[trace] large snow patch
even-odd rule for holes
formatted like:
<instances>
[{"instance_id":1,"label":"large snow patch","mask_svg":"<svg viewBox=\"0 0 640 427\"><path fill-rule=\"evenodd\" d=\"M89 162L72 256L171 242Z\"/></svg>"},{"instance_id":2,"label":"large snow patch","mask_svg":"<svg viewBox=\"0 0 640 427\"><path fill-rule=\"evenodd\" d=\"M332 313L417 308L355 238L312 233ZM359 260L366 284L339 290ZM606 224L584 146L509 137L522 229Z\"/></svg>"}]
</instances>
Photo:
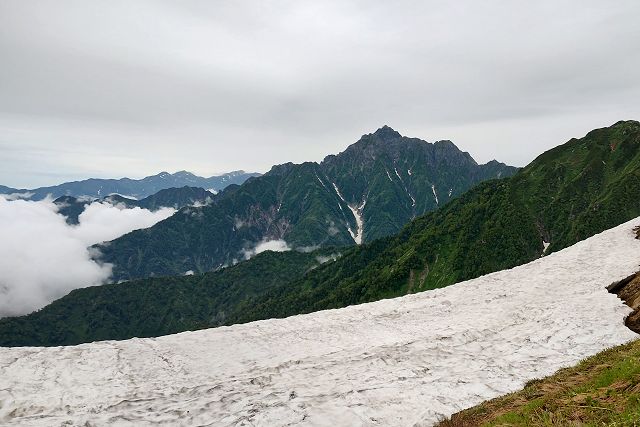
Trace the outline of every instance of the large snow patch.
<instances>
[{"instance_id":1,"label":"large snow patch","mask_svg":"<svg viewBox=\"0 0 640 427\"><path fill-rule=\"evenodd\" d=\"M485 400L519 389L527 380L544 376L613 345L624 343L636 337L622 322L630 310L604 287L637 271L640 260L640 244L631 229L640 224L638 218L557 253L512 270L495 273L443 289L336 310L149 339L101 342L70 347L0 349L0 422L9 425L100 424L144 425L154 423L194 425L381 425L430 425L442 417Z\"/></svg>"}]
</instances>

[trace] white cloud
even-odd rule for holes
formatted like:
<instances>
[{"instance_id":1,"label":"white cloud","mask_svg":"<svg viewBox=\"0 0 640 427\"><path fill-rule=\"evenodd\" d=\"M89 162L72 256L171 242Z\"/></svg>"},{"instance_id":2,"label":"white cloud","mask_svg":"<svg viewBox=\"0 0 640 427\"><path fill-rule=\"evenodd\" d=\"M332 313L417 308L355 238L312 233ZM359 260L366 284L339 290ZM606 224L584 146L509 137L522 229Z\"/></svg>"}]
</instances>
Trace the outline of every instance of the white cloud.
<instances>
[{"instance_id":1,"label":"white cloud","mask_svg":"<svg viewBox=\"0 0 640 427\"><path fill-rule=\"evenodd\" d=\"M300 252L307 253L312 252L320 248L320 245L311 245L307 246L297 247L296 250Z\"/></svg>"},{"instance_id":2,"label":"white cloud","mask_svg":"<svg viewBox=\"0 0 640 427\"><path fill-rule=\"evenodd\" d=\"M235 217L234 222L234 226L236 230L237 230L245 226L246 224L244 221L237 217Z\"/></svg>"},{"instance_id":3,"label":"white cloud","mask_svg":"<svg viewBox=\"0 0 640 427\"><path fill-rule=\"evenodd\" d=\"M138 207L127 209L121 204L115 206L104 202L95 202L86 207L79 217L79 223L76 227L72 227L72 231L73 235L87 245L91 245L105 241L109 241L129 232L137 229L150 227L158 222L167 218L175 213L175 209L171 208L162 208L153 212Z\"/></svg>"},{"instance_id":4,"label":"white cloud","mask_svg":"<svg viewBox=\"0 0 640 427\"><path fill-rule=\"evenodd\" d=\"M404 134L429 140L450 139L481 162L495 158L521 167L552 146L618 120L640 117L639 34L640 3L636 0L500 1L329 1L267 2L252 0L240 2L192 1L94 2L63 0L52 2L9 0L0 2L0 124L2 163L0 183L14 187L27 188L90 176L110 176L114 170L129 176L151 175L161 169L185 168L203 174L234 168L267 171L274 163L320 160L386 123Z\"/></svg>"},{"instance_id":5,"label":"white cloud","mask_svg":"<svg viewBox=\"0 0 640 427\"><path fill-rule=\"evenodd\" d=\"M263 241L257 244L254 248L242 251L246 260L262 252L267 251L282 252L292 250L284 240L270 240L268 241Z\"/></svg>"},{"instance_id":6,"label":"white cloud","mask_svg":"<svg viewBox=\"0 0 640 427\"><path fill-rule=\"evenodd\" d=\"M112 196L118 196L131 200L139 200L135 197L130 195L122 194L114 192L115 193L111 193L106 197L109 198ZM88 197L90 196L86 196L84 197Z\"/></svg>"},{"instance_id":7,"label":"white cloud","mask_svg":"<svg viewBox=\"0 0 640 427\"><path fill-rule=\"evenodd\" d=\"M327 256L317 256L316 259L321 265L330 261L336 261L341 255L341 253L333 254L333 253Z\"/></svg>"},{"instance_id":8,"label":"white cloud","mask_svg":"<svg viewBox=\"0 0 640 427\"><path fill-rule=\"evenodd\" d=\"M17 200L22 200L29 199L35 194L32 192L23 192L21 193L13 193L5 195L0 195L1 196L10 201Z\"/></svg>"},{"instance_id":9,"label":"white cloud","mask_svg":"<svg viewBox=\"0 0 640 427\"><path fill-rule=\"evenodd\" d=\"M330 225L328 229L328 234L331 236L333 236L339 233L340 230L336 227L334 222L332 221L330 221Z\"/></svg>"},{"instance_id":10,"label":"white cloud","mask_svg":"<svg viewBox=\"0 0 640 427\"><path fill-rule=\"evenodd\" d=\"M22 200L11 201L0 195L0 317L25 314L42 307L76 288L101 284L108 280L111 274L111 265L95 262L91 256L96 254L88 247L96 243L113 239L133 230L150 226L172 214L174 209L164 209L154 212L138 208L124 209L105 203L91 203L80 216L78 226L68 225L64 217L57 213L57 206L49 199L37 202Z\"/></svg>"},{"instance_id":11,"label":"white cloud","mask_svg":"<svg viewBox=\"0 0 640 427\"><path fill-rule=\"evenodd\" d=\"M196 208L203 207L210 205L213 201L211 198L212 197L207 196L204 201L197 200L192 206Z\"/></svg>"}]
</instances>

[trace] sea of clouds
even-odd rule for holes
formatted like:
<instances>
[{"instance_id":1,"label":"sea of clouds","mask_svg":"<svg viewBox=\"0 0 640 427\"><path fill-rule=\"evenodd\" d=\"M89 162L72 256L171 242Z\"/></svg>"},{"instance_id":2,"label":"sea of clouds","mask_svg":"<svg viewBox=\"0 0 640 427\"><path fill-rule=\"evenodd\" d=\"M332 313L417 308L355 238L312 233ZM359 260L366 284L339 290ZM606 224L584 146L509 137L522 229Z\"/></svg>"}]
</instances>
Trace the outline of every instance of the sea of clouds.
<instances>
[{"instance_id":1,"label":"sea of clouds","mask_svg":"<svg viewBox=\"0 0 640 427\"><path fill-rule=\"evenodd\" d=\"M102 284L108 281L111 275L111 265L95 261L100 257L91 246L97 243L112 240L133 230L149 227L174 214L176 209L168 208L152 211L136 207L131 209L97 201L90 204L79 217L79 225L68 225L65 217L58 212L58 208L50 199L31 201L0 194L0 317L25 314L41 308L77 288Z\"/></svg>"}]
</instances>

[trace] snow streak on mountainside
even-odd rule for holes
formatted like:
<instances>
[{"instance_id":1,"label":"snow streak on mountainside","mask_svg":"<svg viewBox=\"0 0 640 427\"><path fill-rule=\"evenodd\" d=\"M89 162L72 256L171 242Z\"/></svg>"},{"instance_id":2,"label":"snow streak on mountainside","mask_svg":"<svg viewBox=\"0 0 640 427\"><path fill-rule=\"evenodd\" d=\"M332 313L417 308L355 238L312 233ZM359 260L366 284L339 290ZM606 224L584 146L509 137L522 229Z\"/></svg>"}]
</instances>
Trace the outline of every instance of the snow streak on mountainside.
<instances>
[{"instance_id":1,"label":"snow streak on mountainside","mask_svg":"<svg viewBox=\"0 0 640 427\"><path fill-rule=\"evenodd\" d=\"M341 201L345 203L352 213L355 219L357 226L355 233L347 223L347 229L356 244L360 245L362 242L364 224L361 213L363 208L366 204L366 199L364 199L361 205L356 208L346 202L340 191L334 182L332 184L336 192ZM342 207L339 203L339 207L342 212ZM321 184L323 182L320 180Z\"/></svg>"},{"instance_id":2,"label":"snow streak on mountainside","mask_svg":"<svg viewBox=\"0 0 640 427\"><path fill-rule=\"evenodd\" d=\"M113 264L113 280L121 280L181 274L187 270L202 273L233 264L248 248L265 241L282 240L293 248L350 246L397 234L409 221L450 201L481 182L494 179L501 170L504 176L513 176L519 169L494 161L480 166L471 156L448 141L427 142L419 139L405 137L386 125L373 133L367 134L338 154L325 157L321 162L286 163L275 166L261 177L248 179L244 184L227 188L196 216L176 215L170 220L150 229L125 236L100 247L102 262ZM432 194L432 184L438 189L453 189L450 195L438 194L438 204Z\"/></svg>"},{"instance_id":3,"label":"snow streak on mountainside","mask_svg":"<svg viewBox=\"0 0 640 427\"><path fill-rule=\"evenodd\" d=\"M613 345L624 343L636 337L622 322L630 309L604 288L636 271L640 262L640 244L631 229L640 224L639 218L531 263L438 290L336 310L173 335L159 338L101 342L70 347L44 348L6 348L0 350L0 422L7 425L57 425L67 422L80 425L88 422L100 424L142 425L160 422L172 424L251 425L430 425L445 416L493 397L519 389L528 380L545 376Z\"/></svg>"}]
</instances>

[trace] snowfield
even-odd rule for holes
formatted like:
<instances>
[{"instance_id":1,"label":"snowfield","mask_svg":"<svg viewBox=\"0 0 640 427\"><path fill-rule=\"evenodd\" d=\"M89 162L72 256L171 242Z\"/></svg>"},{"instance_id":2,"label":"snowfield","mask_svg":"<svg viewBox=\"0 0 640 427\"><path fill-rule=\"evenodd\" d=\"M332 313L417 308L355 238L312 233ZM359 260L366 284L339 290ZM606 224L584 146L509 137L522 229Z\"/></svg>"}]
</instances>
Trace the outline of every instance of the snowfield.
<instances>
[{"instance_id":1,"label":"snowfield","mask_svg":"<svg viewBox=\"0 0 640 427\"><path fill-rule=\"evenodd\" d=\"M389 300L288 318L178 334L154 339L100 342L70 347L0 349L0 425L148 425L158 423L173 425L251 425L396 426L431 425L443 416L522 387L530 379L542 377L604 349L638 337L622 324L630 309L604 287L637 271L640 263L640 244L631 230L640 223L639 218L527 265L437 290Z\"/></svg>"}]
</instances>

